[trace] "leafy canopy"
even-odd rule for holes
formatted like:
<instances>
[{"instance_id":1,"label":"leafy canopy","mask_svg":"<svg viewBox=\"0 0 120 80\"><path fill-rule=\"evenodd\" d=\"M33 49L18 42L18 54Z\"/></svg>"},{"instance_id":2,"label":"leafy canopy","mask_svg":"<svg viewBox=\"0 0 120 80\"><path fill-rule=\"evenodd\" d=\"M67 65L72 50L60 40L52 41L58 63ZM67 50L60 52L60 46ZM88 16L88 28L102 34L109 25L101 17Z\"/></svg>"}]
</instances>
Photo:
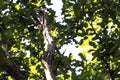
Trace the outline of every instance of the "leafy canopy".
<instances>
[{"instance_id":1,"label":"leafy canopy","mask_svg":"<svg viewBox=\"0 0 120 80\"><path fill-rule=\"evenodd\" d=\"M73 80L107 80L105 79L119 80L120 72L120 16L120 1L118 0L62 0L63 3L62 14L64 16L63 21L64 25L60 23L55 21L55 11L51 9L45 9L47 10L49 21L49 26L52 37L53 37L56 44L59 48L60 49L64 44L68 44L74 41L80 50L79 55L81 59L81 61L75 59L73 55L71 54L68 56L64 56L64 54L60 53L59 55L57 51L56 51L54 56L53 63L53 68L56 72L57 78L57 80L66 80L64 79ZM41 8L45 7L46 8L46 5L51 5L51 0L18 0L14 3L13 4L13 0L1 0L0 3L0 52L0 72L0 79L7 79L11 80L12 78L5 72L3 67L4 67L3 63L5 63L10 65L14 64L11 62L14 62L17 66L25 75L28 79L29 80L37 80L42 79L40 80L45 80L45 76L42 64L41 63L41 59L43 58L43 54L45 51L45 45L44 40L42 35L39 31L35 23L34 19L38 17L40 17L36 14L35 9L37 8ZM8 51L10 56L8 61L3 59L5 55L3 50ZM78 37L79 41L74 38ZM56 65L60 62L59 66Z\"/></svg>"}]
</instances>

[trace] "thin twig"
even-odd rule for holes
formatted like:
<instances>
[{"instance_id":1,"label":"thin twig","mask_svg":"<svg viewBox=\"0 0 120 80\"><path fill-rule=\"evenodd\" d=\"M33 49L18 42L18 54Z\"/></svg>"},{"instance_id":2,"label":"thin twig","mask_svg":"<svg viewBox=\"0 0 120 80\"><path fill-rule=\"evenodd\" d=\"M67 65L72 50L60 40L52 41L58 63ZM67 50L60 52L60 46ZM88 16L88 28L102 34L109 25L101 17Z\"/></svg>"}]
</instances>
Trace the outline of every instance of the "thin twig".
<instances>
[{"instance_id":1,"label":"thin twig","mask_svg":"<svg viewBox=\"0 0 120 80\"><path fill-rule=\"evenodd\" d=\"M107 60L104 59L104 56L101 56L102 61L106 64L106 68L107 68L109 73L112 80L114 80L113 74L115 73L113 73L114 71L110 69L110 65L108 64ZM94 32L94 33L100 41L102 44L103 41L102 40L96 32L92 24L92 23L93 22L89 23L92 28L92 29Z\"/></svg>"},{"instance_id":2,"label":"thin twig","mask_svg":"<svg viewBox=\"0 0 120 80\"><path fill-rule=\"evenodd\" d=\"M103 41L102 40L96 32L92 24L92 23L93 22L89 23L91 27L94 32L94 33L100 41L102 44Z\"/></svg>"},{"instance_id":3,"label":"thin twig","mask_svg":"<svg viewBox=\"0 0 120 80\"><path fill-rule=\"evenodd\" d=\"M55 73L57 71L57 67L58 69L62 61L62 58L64 54L66 51L66 49L61 55L61 53L56 46L55 48L57 52L60 56L60 58L56 66L56 69L54 71Z\"/></svg>"},{"instance_id":4,"label":"thin twig","mask_svg":"<svg viewBox=\"0 0 120 80\"><path fill-rule=\"evenodd\" d=\"M112 80L114 80L113 73L114 75L113 71L114 72L111 68L110 70L110 66L109 63L103 58L105 57L101 57L101 58L106 65L106 69L107 68L109 73Z\"/></svg>"}]
</instances>

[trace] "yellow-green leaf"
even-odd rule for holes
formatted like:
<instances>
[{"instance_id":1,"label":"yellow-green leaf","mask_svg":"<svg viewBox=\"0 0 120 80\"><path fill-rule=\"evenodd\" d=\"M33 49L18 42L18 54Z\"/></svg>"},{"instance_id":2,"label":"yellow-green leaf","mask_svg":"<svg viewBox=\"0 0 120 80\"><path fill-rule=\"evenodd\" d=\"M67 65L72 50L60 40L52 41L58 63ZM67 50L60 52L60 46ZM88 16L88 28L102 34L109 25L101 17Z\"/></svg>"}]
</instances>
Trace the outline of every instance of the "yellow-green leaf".
<instances>
[{"instance_id":1,"label":"yellow-green leaf","mask_svg":"<svg viewBox=\"0 0 120 80\"><path fill-rule=\"evenodd\" d=\"M16 10L20 10L20 5L16 4L15 7Z\"/></svg>"}]
</instances>

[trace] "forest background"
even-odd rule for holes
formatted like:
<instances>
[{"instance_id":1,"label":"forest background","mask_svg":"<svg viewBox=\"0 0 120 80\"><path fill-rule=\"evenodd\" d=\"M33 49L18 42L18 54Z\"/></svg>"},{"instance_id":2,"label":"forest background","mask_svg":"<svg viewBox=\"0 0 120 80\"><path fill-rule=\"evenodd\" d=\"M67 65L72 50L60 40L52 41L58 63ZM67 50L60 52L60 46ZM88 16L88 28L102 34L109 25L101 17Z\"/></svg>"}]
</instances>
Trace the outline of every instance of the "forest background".
<instances>
[{"instance_id":1,"label":"forest background","mask_svg":"<svg viewBox=\"0 0 120 80\"><path fill-rule=\"evenodd\" d=\"M18 0L14 2L14 0L0 0L0 80L45 80L45 79L50 80L120 80L120 0L62 0L62 6L61 13L62 17L61 22L57 21L55 13L57 13L53 8L47 7L52 5L51 0ZM65 51L63 46L72 44L77 48L70 48L68 47ZM66 56L67 49L70 49L74 52L68 52ZM59 7L59 2L58 5ZM77 59L76 57L77 54Z\"/></svg>"}]
</instances>

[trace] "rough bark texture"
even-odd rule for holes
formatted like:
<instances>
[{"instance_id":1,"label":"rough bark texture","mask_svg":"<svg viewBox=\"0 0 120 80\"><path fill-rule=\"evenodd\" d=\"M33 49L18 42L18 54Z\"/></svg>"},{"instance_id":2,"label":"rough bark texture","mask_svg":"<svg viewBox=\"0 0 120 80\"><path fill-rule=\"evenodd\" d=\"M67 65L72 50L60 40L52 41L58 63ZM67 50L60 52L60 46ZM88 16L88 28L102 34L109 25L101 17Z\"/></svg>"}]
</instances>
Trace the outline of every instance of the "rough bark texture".
<instances>
[{"instance_id":1,"label":"rough bark texture","mask_svg":"<svg viewBox=\"0 0 120 80\"><path fill-rule=\"evenodd\" d=\"M43 64L46 77L46 80L56 80L56 77L53 71L52 66L48 64L48 62L44 60L42 60L42 62Z\"/></svg>"},{"instance_id":2,"label":"rough bark texture","mask_svg":"<svg viewBox=\"0 0 120 80\"><path fill-rule=\"evenodd\" d=\"M27 80L27 79L22 73L19 69L20 68L17 68L14 64L13 65L11 61L4 57L2 57L2 61L4 61L0 64L0 68L6 72L7 72L8 76L9 75L16 80Z\"/></svg>"},{"instance_id":3,"label":"rough bark texture","mask_svg":"<svg viewBox=\"0 0 120 80\"><path fill-rule=\"evenodd\" d=\"M8 51L5 51L0 48L0 54L4 54L0 56L0 69L5 71L5 73L6 71L8 75L9 75L16 80L27 80L27 79L22 73L19 69L20 68L17 68L14 62L13 62L8 58L6 58L8 57L4 55L7 53L4 53Z\"/></svg>"},{"instance_id":4,"label":"rough bark texture","mask_svg":"<svg viewBox=\"0 0 120 80\"><path fill-rule=\"evenodd\" d=\"M43 14L43 20L42 18L43 22L42 25L43 29L42 33L43 33L45 44L47 50L45 51L44 55L44 59L42 61L43 64L46 77L47 80L56 80L56 77L53 71L52 66L52 61L55 51L55 46L52 36L50 34L48 27L47 21L47 17L44 11Z\"/></svg>"},{"instance_id":5,"label":"rough bark texture","mask_svg":"<svg viewBox=\"0 0 120 80\"><path fill-rule=\"evenodd\" d=\"M27 80L27 79L21 72L17 67L13 66L6 65L6 67L5 71L12 77L16 80Z\"/></svg>"}]
</instances>

